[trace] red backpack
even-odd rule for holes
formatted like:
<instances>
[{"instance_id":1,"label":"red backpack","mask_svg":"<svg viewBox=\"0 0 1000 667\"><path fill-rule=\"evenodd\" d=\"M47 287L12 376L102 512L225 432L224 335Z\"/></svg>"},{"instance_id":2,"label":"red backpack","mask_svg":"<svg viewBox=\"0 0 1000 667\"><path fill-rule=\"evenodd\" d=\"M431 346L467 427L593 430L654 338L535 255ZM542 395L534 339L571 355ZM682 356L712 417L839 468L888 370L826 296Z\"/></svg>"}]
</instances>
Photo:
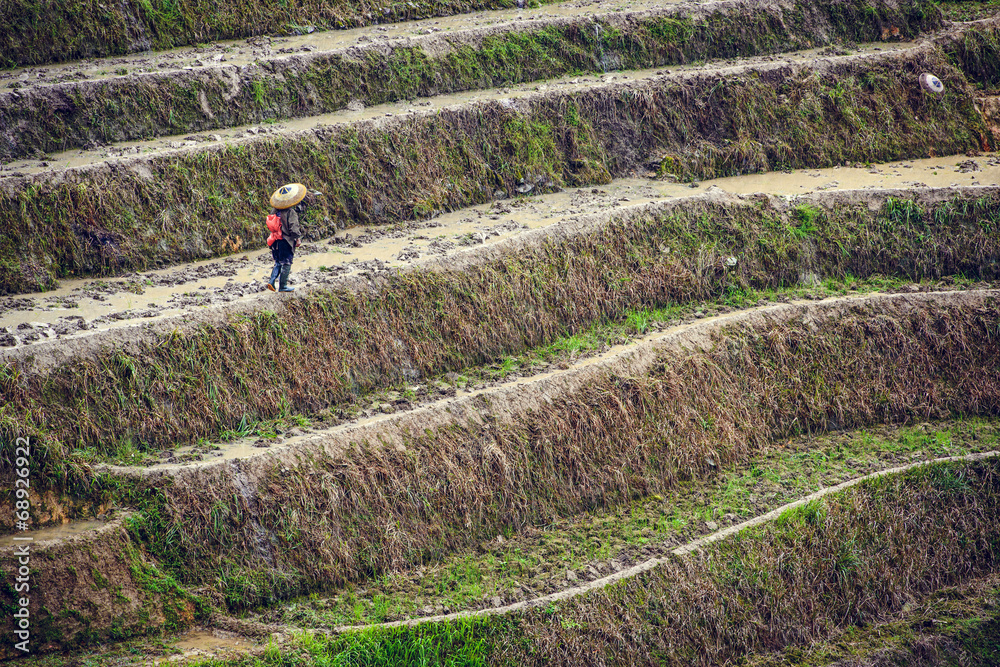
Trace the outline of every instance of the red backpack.
<instances>
[{"instance_id":1,"label":"red backpack","mask_svg":"<svg viewBox=\"0 0 1000 667\"><path fill-rule=\"evenodd\" d=\"M267 240L267 245L270 246L277 240L282 240L281 227L281 220L279 216L274 214L269 214L266 220L267 228L271 232Z\"/></svg>"}]
</instances>

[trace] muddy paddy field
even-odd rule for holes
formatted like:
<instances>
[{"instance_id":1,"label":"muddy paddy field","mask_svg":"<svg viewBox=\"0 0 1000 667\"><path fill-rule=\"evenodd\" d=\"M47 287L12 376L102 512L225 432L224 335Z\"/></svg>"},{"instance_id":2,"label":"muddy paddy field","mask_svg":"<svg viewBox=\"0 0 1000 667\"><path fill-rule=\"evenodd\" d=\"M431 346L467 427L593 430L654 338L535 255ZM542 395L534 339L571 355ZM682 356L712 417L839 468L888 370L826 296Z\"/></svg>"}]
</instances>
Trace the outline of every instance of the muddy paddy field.
<instances>
[{"instance_id":1,"label":"muddy paddy field","mask_svg":"<svg viewBox=\"0 0 1000 667\"><path fill-rule=\"evenodd\" d=\"M354 3L147 2L100 5L86 1L45 5L13 2L0 53L0 214L10 223L0 242L0 486L1 658L23 665L1000 665L1000 8L992 2L784 0ZM265 289L272 261L264 242L269 193L288 182L306 183L311 193L288 294Z\"/></svg>"}]
</instances>

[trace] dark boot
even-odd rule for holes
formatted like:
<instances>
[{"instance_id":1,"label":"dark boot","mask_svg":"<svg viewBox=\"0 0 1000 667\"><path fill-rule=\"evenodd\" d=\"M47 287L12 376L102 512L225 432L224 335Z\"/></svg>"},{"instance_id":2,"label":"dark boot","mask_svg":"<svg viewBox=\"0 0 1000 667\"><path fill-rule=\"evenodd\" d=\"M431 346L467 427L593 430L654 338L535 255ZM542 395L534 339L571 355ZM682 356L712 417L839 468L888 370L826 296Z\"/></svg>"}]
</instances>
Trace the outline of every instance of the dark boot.
<instances>
[{"instance_id":1,"label":"dark boot","mask_svg":"<svg viewBox=\"0 0 1000 667\"><path fill-rule=\"evenodd\" d=\"M291 264L285 264L281 266L279 280L279 292L287 292L294 291L295 287L288 287L287 284L291 268Z\"/></svg>"},{"instance_id":2,"label":"dark boot","mask_svg":"<svg viewBox=\"0 0 1000 667\"><path fill-rule=\"evenodd\" d=\"M275 284L279 277L281 266L280 264L276 262L272 270L270 278L267 284L267 289L272 291L276 291Z\"/></svg>"}]
</instances>

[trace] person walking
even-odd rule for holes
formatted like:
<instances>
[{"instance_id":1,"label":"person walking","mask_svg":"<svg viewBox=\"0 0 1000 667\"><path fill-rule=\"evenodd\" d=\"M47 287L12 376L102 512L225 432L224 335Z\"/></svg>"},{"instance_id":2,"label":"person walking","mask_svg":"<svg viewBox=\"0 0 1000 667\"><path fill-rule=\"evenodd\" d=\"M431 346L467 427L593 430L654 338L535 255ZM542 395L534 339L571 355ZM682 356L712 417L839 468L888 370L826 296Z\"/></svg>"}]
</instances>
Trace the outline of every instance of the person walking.
<instances>
[{"instance_id":1,"label":"person walking","mask_svg":"<svg viewBox=\"0 0 1000 667\"><path fill-rule=\"evenodd\" d=\"M270 291L291 292L296 288L287 286L295 250L301 243L301 230L299 224L299 214L304 212L304 200L308 191L304 185L297 183L283 185L273 193L270 199L272 211L268 218L268 228L271 233L267 240L275 263L267 287ZM274 287L277 281L278 287Z\"/></svg>"}]
</instances>

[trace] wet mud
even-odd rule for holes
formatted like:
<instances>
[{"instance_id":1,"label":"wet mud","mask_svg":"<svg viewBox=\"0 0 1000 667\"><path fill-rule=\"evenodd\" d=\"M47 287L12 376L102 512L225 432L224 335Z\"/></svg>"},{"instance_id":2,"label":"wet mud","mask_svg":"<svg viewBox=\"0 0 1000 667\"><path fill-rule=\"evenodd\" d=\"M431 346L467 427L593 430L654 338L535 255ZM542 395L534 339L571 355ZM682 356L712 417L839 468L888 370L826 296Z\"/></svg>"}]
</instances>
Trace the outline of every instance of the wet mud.
<instances>
[{"instance_id":1,"label":"wet mud","mask_svg":"<svg viewBox=\"0 0 1000 667\"><path fill-rule=\"evenodd\" d=\"M896 52L917 48L914 42L881 42L843 47L825 47L774 55L634 70L601 74L563 76L545 81L445 94L366 107L358 101L342 110L267 124L258 123L140 141L124 141L105 146L50 153L36 159L17 159L0 165L0 179L53 173L84 168L104 162L140 156L147 157L179 150L191 150L243 140L308 132L325 127L387 117L423 114L457 106L498 100L513 101L544 93L574 93L609 84L640 83L669 75L704 72L725 72L730 69L775 64L805 64L825 59Z\"/></svg>"},{"instance_id":2,"label":"wet mud","mask_svg":"<svg viewBox=\"0 0 1000 667\"><path fill-rule=\"evenodd\" d=\"M66 522L60 525L6 535L0 535L0 549L11 547L27 542L38 543L53 540L61 540L82 535L91 531L99 530L108 524L107 519L93 519L91 520L79 520Z\"/></svg>"},{"instance_id":3,"label":"wet mud","mask_svg":"<svg viewBox=\"0 0 1000 667\"><path fill-rule=\"evenodd\" d=\"M377 227L360 227L344 230L332 238L312 239L308 237L296 255L290 284L297 287L319 287L336 283L339 276L377 274L460 253L463 249L500 242L527 230L563 224L585 214L613 211L689 195L715 187L732 194L745 195L760 192L787 197L815 193L894 188L962 188L1000 184L1000 154L989 153L971 156L962 155L887 163L737 176L687 184L647 177L617 180L599 187L574 188L538 196L515 196L439 216L429 221ZM290 296L271 293L264 287L273 262L268 251L244 252L225 258L109 279L65 281L60 288L50 292L0 298L0 350L132 325L155 322L166 317L197 312L207 306L234 303L262 303ZM525 183L526 195L534 188Z\"/></svg>"},{"instance_id":4,"label":"wet mud","mask_svg":"<svg viewBox=\"0 0 1000 667\"><path fill-rule=\"evenodd\" d=\"M158 656L150 656L154 665L191 664L208 658L219 659L238 656L262 648L259 641L237 634L214 628L194 629L179 635L169 638L164 642L165 646Z\"/></svg>"}]
</instances>

